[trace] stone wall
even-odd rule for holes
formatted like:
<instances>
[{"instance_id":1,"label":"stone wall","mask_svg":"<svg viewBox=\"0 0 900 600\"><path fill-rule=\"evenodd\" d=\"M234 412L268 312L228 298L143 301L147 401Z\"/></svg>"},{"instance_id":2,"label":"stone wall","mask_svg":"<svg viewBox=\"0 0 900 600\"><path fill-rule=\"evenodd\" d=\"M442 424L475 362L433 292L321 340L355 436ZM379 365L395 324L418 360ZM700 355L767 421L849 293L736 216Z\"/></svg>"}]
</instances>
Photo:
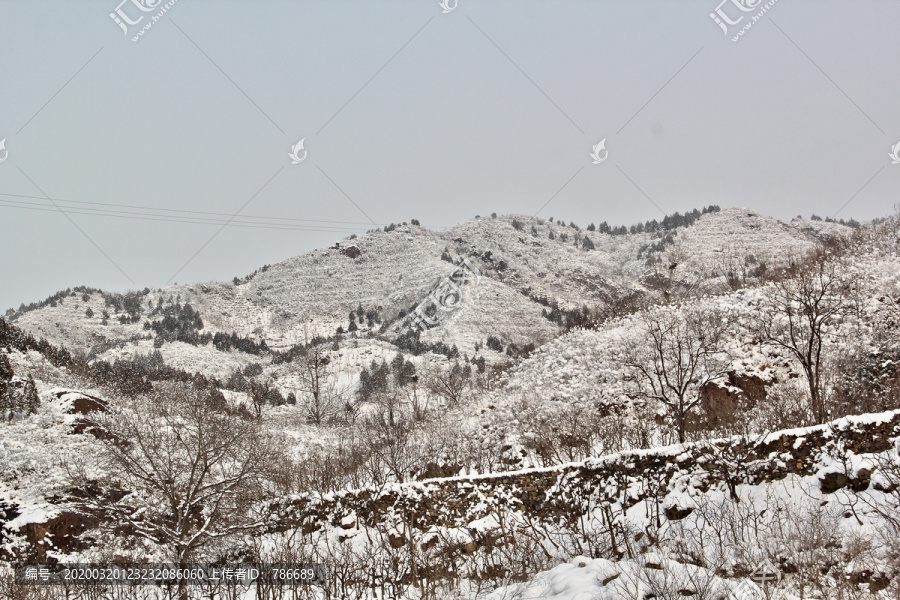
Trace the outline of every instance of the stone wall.
<instances>
[{"instance_id":1,"label":"stone wall","mask_svg":"<svg viewBox=\"0 0 900 600\"><path fill-rule=\"evenodd\" d=\"M423 531L433 526L465 527L474 520L512 510L544 522L571 523L586 512L607 502L626 508L650 497L660 498L686 484L703 491L714 485L759 484L783 479L789 475L817 475L823 492L830 493L848 485L860 490L868 486L869 472L863 470L855 474L823 469L823 454L841 455L843 448L861 454L887 451L900 434L900 410L880 414L845 418L825 425L773 433L759 440L734 438L622 453L556 467L491 475L440 479L323 495L309 494L284 498L272 504L268 532L300 529L308 533L326 527L347 527L349 522L376 528L403 521ZM665 507L668 518L683 518L691 511L674 505Z\"/></svg>"},{"instance_id":2,"label":"stone wall","mask_svg":"<svg viewBox=\"0 0 900 600\"><path fill-rule=\"evenodd\" d=\"M663 503L668 493L689 486L703 492L716 485L736 486L745 483L754 485L782 479L791 474L817 476L823 492L830 493L847 486L862 490L868 486L870 472L845 473L837 468L823 469L823 454L839 456L847 449L859 454L888 451L900 433L900 410L880 414L845 418L826 425L778 432L757 440L736 438L628 452L555 467L489 475L438 479L322 495L308 494L283 498L270 504L266 532L300 530L307 533L333 528L373 527L384 531L403 523L423 532L434 526L465 528L478 519L514 511L542 523L571 524L590 511L605 504L625 509L652 497ZM4 504L0 509L0 541L22 535L28 547L12 552L0 548L0 560L23 559L44 560L48 549L72 551L83 546L77 536L96 525L96 518L63 510L43 522L27 524L14 532L5 530L4 524L18 516L18 507ZM661 508L669 519L680 519L690 514L690 508L668 503Z\"/></svg>"}]
</instances>

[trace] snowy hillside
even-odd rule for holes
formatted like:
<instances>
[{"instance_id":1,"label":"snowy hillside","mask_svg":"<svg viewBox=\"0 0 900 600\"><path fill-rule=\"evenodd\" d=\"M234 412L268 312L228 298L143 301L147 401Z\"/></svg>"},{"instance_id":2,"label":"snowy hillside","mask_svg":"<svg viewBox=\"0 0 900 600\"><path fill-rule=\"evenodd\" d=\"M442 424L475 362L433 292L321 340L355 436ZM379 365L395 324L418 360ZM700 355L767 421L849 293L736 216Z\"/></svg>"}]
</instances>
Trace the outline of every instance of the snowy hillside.
<instances>
[{"instance_id":1,"label":"snowy hillside","mask_svg":"<svg viewBox=\"0 0 900 600\"><path fill-rule=\"evenodd\" d=\"M705 598L711 600L758 597L889 600L900 585L898 415L900 396L900 221L891 218L853 230L821 219L780 223L741 208L699 214L690 225L583 228L521 216L478 218L441 233L405 224L290 259L238 280L116 295L86 288L67 291L0 321L0 399L5 430L0 448L0 560L170 560L190 543L191 560L226 561L238 556L326 564L309 597L430 600ZM761 574L779 578L775 589L763 590L752 581ZM0 564L0 591L12 580ZM438 324L418 331L412 319ZM187 467L211 459L212 469Z\"/></svg>"},{"instance_id":2,"label":"snowy hillside","mask_svg":"<svg viewBox=\"0 0 900 600\"><path fill-rule=\"evenodd\" d=\"M659 269L668 277L668 264L650 267L648 257L665 262L676 256L684 263L675 270L675 282L722 275L733 265L752 268L762 262L772 265L808 250L818 242L821 232L809 226L787 225L744 209L729 209L703 215L694 225L662 232L617 235L581 230L538 218L519 216L479 217L443 231L430 231L414 225L402 225L389 232L374 232L274 264L237 285L232 282L172 286L142 294L140 323L121 325L114 310L106 326L102 324L102 310L109 310L98 293L82 301L79 294L58 304L12 316L12 322L52 342L87 351L99 345L145 335L141 325L158 301L189 303L202 316L206 331L250 336L282 349L318 335L328 338L339 326L348 327L347 313L359 306L377 310L381 319L391 320L420 302L437 282L451 273L455 266L440 257L457 262L464 257L473 261L487 278L468 308L469 315L461 314L427 336L466 348L490 335L504 335L518 344L552 335L554 327L541 317L542 306L528 297L548 299L565 308L595 307L618 295L647 291L650 279ZM668 235L674 240L657 251L650 249ZM591 239L594 250L584 250L583 238ZM831 233L848 229L839 225L829 224ZM89 307L94 317L84 316Z\"/></svg>"}]
</instances>

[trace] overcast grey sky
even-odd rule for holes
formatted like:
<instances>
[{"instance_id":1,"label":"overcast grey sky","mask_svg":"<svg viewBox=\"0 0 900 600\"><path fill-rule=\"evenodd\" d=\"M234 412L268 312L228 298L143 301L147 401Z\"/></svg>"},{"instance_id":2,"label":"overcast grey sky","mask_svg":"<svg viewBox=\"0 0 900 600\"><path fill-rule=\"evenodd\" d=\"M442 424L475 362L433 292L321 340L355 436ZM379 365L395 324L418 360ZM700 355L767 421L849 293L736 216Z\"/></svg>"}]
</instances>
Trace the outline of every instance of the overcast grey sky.
<instances>
[{"instance_id":1,"label":"overcast grey sky","mask_svg":"<svg viewBox=\"0 0 900 600\"><path fill-rule=\"evenodd\" d=\"M744 206L783 219L813 213L867 219L888 214L898 199L900 167L887 155L900 140L900 3L895 1L709 0L688 1L476 0L417 0L276 1L178 0L167 9L161 0L0 1L0 139L6 139L0 171L0 309L40 299L73 285L122 290L230 278L378 225L418 218L424 226L445 227L482 213L524 213L588 223L626 224L710 204ZM608 159L594 165L589 153L604 138ZM294 165L288 153L303 138L306 159ZM732 24L726 33L709 15L717 11ZM119 26L109 15L117 12L136 24ZM134 42L132 38L162 10L166 11Z\"/></svg>"}]
</instances>

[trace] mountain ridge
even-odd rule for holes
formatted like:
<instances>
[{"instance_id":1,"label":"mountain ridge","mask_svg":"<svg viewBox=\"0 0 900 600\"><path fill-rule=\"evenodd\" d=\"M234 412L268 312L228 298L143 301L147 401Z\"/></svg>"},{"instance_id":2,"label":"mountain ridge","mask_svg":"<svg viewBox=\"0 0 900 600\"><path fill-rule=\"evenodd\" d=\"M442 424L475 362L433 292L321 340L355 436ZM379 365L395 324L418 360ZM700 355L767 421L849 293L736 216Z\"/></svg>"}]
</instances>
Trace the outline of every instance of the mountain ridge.
<instances>
[{"instance_id":1,"label":"mountain ridge","mask_svg":"<svg viewBox=\"0 0 900 600\"><path fill-rule=\"evenodd\" d=\"M428 294L429 290L454 270L453 264L467 258L483 273L474 303L465 304L443 324L422 334L423 339L469 347L493 334L518 344L549 339L558 328L541 315L550 306L571 310L587 306L594 309L621 295L657 293L659 286L701 282L713 290L728 285L722 273L729 267L747 271L806 251L823 239L849 231L846 226L822 221L796 221L790 225L745 209L731 208L705 214L689 226L660 231L614 235L589 231L540 218L515 215L475 218L438 232L406 224L345 239L328 248L315 249L261 269L245 281L176 284L163 289L144 290L134 323L116 323L122 314L96 294L86 294L89 299L10 315L10 321L48 340L87 353L106 344L121 344L148 335L138 322L150 320L153 307L176 302L190 305L201 314L206 332L232 333L265 341L270 348L283 349L317 336L328 338L349 325L347 314L360 306L377 312L383 323L401 319ZM516 314L516 319L493 320L483 315ZM679 263L672 279L666 261ZM104 309L111 315L102 325Z\"/></svg>"}]
</instances>

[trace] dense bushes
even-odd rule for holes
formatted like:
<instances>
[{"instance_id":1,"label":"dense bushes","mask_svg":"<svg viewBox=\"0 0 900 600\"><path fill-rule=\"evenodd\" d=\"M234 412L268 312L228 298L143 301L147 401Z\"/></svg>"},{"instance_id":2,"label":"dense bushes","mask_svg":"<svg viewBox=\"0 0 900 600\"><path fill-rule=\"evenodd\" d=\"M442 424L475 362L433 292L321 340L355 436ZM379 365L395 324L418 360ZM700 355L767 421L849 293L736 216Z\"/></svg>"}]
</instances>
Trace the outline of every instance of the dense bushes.
<instances>
[{"instance_id":1,"label":"dense bushes","mask_svg":"<svg viewBox=\"0 0 900 600\"><path fill-rule=\"evenodd\" d=\"M145 328L153 330L157 334L158 346L165 342L179 341L196 345L200 343L200 336L199 332L204 326L199 313L188 304L182 306L179 302L164 308L160 311L164 317L160 320L156 320L148 323Z\"/></svg>"},{"instance_id":2,"label":"dense bushes","mask_svg":"<svg viewBox=\"0 0 900 600\"><path fill-rule=\"evenodd\" d=\"M417 329L404 332L391 341L398 349L417 356L429 352L445 355L450 359L459 358L459 351L455 345L449 347L441 341L433 343L424 342L420 340L421 332Z\"/></svg>"},{"instance_id":3,"label":"dense bushes","mask_svg":"<svg viewBox=\"0 0 900 600\"><path fill-rule=\"evenodd\" d=\"M4 319L0 317L0 346L22 352L35 351L45 357L53 366L66 369L74 375L86 378L98 385L103 386L125 395L144 393L152 389L152 381L171 381L192 382L198 387L211 389L216 387L215 382L198 373L190 374L185 371L166 366L158 352L146 357L137 357L133 360L117 360L112 363L96 360L90 363L65 349L56 347L43 339L37 340L33 336L10 324Z\"/></svg>"},{"instance_id":4,"label":"dense bushes","mask_svg":"<svg viewBox=\"0 0 900 600\"><path fill-rule=\"evenodd\" d=\"M716 205L711 205L700 210L696 209L682 214L678 212L665 216L660 222L655 219L635 224L628 227L622 226L612 227L605 221L601 222L596 228L593 223L587 227L587 231L596 231L612 235L620 235L642 233L653 233L666 232L691 225L705 214L720 212L720 207Z\"/></svg>"},{"instance_id":5,"label":"dense bushes","mask_svg":"<svg viewBox=\"0 0 900 600\"><path fill-rule=\"evenodd\" d=\"M257 342L249 338L238 336L234 331L230 335L220 332L218 332L212 336L212 342L216 349L222 351L237 350L248 354L259 355L269 352L269 348L264 340Z\"/></svg>"}]
</instances>

